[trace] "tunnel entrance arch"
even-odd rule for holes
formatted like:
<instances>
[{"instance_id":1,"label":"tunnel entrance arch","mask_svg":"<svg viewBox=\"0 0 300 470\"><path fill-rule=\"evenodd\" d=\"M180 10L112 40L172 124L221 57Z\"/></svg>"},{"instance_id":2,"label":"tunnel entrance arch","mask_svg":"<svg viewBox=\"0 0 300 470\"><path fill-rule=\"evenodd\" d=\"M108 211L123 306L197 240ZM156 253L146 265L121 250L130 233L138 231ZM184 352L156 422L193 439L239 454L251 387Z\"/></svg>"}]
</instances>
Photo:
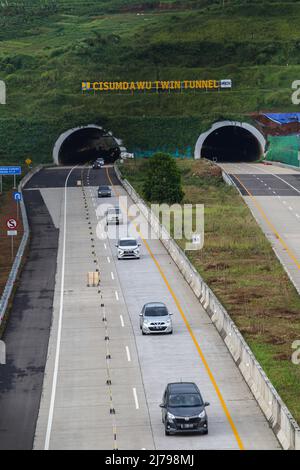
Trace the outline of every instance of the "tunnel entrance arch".
<instances>
[{"instance_id":1,"label":"tunnel entrance arch","mask_svg":"<svg viewBox=\"0 0 300 470\"><path fill-rule=\"evenodd\" d=\"M214 123L210 129L200 135L196 143L194 154L194 159L199 159L203 157L213 160L222 161L253 161L258 159L265 154L266 141L263 135L255 127L248 123L228 120Z\"/></svg>"},{"instance_id":2,"label":"tunnel entrance arch","mask_svg":"<svg viewBox=\"0 0 300 470\"><path fill-rule=\"evenodd\" d=\"M107 131L101 126L90 124L91 125L82 126L70 129L64 132L60 135L55 143L53 150L53 162L57 165L70 165L83 164L89 161L94 160L99 157L103 157L106 163L111 163L120 157L121 149L124 150L121 140L115 137L111 131Z\"/></svg>"}]
</instances>

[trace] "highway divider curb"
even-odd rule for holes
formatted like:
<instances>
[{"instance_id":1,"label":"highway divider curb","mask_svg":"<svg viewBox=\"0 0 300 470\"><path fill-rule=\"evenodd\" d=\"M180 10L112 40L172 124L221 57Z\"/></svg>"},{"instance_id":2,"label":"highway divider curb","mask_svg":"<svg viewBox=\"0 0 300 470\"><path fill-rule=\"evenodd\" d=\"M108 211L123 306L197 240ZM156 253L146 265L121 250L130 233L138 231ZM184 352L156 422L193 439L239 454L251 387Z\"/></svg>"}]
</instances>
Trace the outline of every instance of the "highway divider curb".
<instances>
[{"instance_id":1,"label":"highway divider curb","mask_svg":"<svg viewBox=\"0 0 300 470\"><path fill-rule=\"evenodd\" d=\"M115 163L115 172L121 184L132 199L136 203L150 225L156 233L201 304L208 314L221 336L256 400L262 410L281 445L286 450L300 450L300 428L288 409L275 389L257 360L237 327L226 310L196 270L183 251L171 237L168 231L161 225L159 220L126 179L122 177L117 165Z\"/></svg>"},{"instance_id":2,"label":"highway divider curb","mask_svg":"<svg viewBox=\"0 0 300 470\"><path fill-rule=\"evenodd\" d=\"M12 293L14 284L16 280L24 253L26 247L28 242L30 232L26 210L23 198L23 196L20 202L20 207L22 216L23 228L23 236L17 252L7 281L2 295L0 301L0 326L3 319ZM33 175L39 171L44 165L39 165L26 174L24 178L20 182L18 187L18 191L22 193L22 190L26 183L30 180Z\"/></svg>"}]
</instances>

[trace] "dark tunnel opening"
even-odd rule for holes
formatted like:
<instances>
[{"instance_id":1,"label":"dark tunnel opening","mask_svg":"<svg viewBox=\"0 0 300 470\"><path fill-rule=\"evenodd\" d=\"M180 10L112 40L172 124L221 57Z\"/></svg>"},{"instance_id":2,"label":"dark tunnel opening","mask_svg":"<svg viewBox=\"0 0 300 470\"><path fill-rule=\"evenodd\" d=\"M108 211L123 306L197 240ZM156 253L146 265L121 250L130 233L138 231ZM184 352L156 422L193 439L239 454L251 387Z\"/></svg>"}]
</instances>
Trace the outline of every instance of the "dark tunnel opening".
<instances>
[{"instance_id":1,"label":"dark tunnel opening","mask_svg":"<svg viewBox=\"0 0 300 470\"><path fill-rule=\"evenodd\" d=\"M113 136L108 134L103 130L96 128L83 128L75 131L64 140L59 150L58 160L61 165L70 165L83 164L101 157L104 159L105 163L112 163L120 157L120 148Z\"/></svg>"},{"instance_id":2,"label":"dark tunnel opening","mask_svg":"<svg viewBox=\"0 0 300 470\"><path fill-rule=\"evenodd\" d=\"M201 156L211 160L215 159L220 162L235 162L240 161L247 162L257 160L261 155L261 147L257 138L249 131L239 126L225 126L217 129L207 136L203 144L201 151Z\"/></svg>"}]
</instances>

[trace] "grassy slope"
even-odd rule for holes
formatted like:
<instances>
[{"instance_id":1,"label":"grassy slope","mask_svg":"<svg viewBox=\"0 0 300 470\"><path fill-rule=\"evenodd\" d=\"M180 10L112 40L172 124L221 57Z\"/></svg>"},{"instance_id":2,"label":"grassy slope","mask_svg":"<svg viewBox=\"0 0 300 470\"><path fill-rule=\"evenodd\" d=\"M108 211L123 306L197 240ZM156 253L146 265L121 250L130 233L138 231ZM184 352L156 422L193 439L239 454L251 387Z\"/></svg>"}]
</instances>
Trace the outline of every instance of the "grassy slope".
<instances>
[{"instance_id":1,"label":"grassy slope","mask_svg":"<svg viewBox=\"0 0 300 470\"><path fill-rule=\"evenodd\" d=\"M95 1L86 2L57 0L45 2L48 8L43 10L37 1L8 1L9 4L25 4L25 7L2 9L0 16L0 77L6 80L8 88L8 105L0 107L0 160L21 159L29 153L37 160L49 160L53 143L60 132L72 126L95 122L110 128L131 149L178 149L183 154L191 153L198 135L214 120L225 116L249 119L248 113L262 109L295 110L290 101L292 81L299 78L300 43L298 39L300 31L300 2L290 2L232 2L223 10L218 2L211 1L167 2L177 9L171 11L158 9L158 2L142 2L155 7L138 16L135 11L123 11L139 3L133 0ZM147 79L190 79L203 78L232 78L234 83L233 92L213 93L187 93L180 95L113 95L81 96L81 80L92 79L126 80Z\"/></svg>"},{"instance_id":2,"label":"grassy slope","mask_svg":"<svg viewBox=\"0 0 300 470\"><path fill-rule=\"evenodd\" d=\"M248 208L234 189L226 185L212 164L202 160L198 161L178 160L183 180L186 203L203 203L205 207L205 237L204 248L199 251L186 252L199 272L225 306L243 334L263 368L297 420L300 424L300 406L299 399L300 367L291 363L292 342L300 337L300 298L273 252L271 246L258 226ZM122 173L141 194L145 168L148 161L128 162L122 168ZM182 241L177 242L183 246Z\"/></svg>"}]
</instances>

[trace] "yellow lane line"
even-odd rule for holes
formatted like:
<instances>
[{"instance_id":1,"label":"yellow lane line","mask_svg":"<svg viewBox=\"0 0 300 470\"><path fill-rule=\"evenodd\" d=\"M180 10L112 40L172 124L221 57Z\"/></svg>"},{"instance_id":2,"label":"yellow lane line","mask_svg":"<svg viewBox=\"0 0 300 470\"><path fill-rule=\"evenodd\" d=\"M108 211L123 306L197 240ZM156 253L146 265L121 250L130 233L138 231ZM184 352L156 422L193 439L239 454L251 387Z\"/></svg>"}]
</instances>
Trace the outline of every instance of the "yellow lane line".
<instances>
[{"instance_id":1,"label":"yellow lane line","mask_svg":"<svg viewBox=\"0 0 300 470\"><path fill-rule=\"evenodd\" d=\"M234 176L245 190L248 194L252 200L254 204L260 213L267 224L274 234L278 239L288 254L299 270L300 270L300 263L292 251L284 240L274 226L267 216L265 212L253 194L250 192L236 175L234 175Z\"/></svg>"},{"instance_id":2,"label":"yellow lane line","mask_svg":"<svg viewBox=\"0 0 300 470\"><path fill-rule=\"evenodd\" d=\"M165 275L163 270L160 265L152 251L149 245L143 236L140 230L134 222L135 227L137 231L140 235L143 242L147 250L158 269L158 270L168 289L175 303L188 330L209 377L217 395L220 401L222 407L230 425L240 450L244 450L244 446L234 423L232 419L224 399L219 388L211 370L207 362L200 346L186 317L178 299L168 281ZM106 172L111 185L116 196L120 195L114 187L114 185L109 174L108 168L106 168Z\"/></svg>"}]
</instances>

